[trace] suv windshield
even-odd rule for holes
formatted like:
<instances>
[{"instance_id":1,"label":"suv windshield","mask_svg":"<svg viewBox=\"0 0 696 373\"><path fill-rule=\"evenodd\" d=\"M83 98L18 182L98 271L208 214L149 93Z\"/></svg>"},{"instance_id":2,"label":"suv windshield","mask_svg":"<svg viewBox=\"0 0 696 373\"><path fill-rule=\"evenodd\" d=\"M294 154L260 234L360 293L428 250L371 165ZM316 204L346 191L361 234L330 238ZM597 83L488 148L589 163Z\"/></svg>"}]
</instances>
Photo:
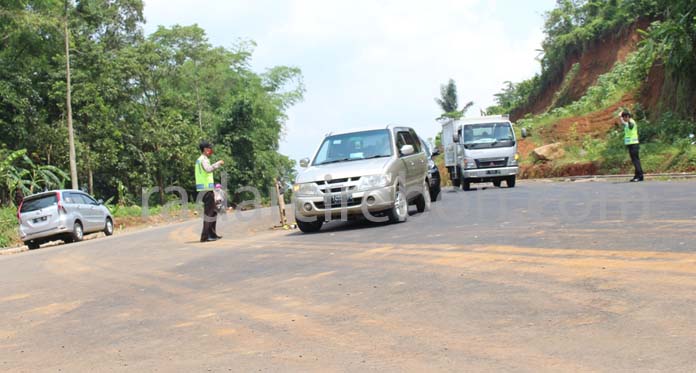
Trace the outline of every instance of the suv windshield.
<instances>
[{"instance_id":1,"label":"suv windshield","mask_svg":"<svg viewBox=\"0 0 696 373\"><path fill-rule=\"evenodd\" d=\"M514 138L512 129L509 123L488 123L484 124L465 125L463 128L463 143L466 148L470 149L496 147L508 147L514 145Z\"/></svg>"},{"instance_id":2,"label":"suv windshield","mask_svg":"<svg viewBox=\"0 0 696 373\"><path fill-rule=\"evenodd\" d=\"M343 134L327 137L322 144L318 153L314 160L313 165L318 165L341 162L383 157L391 157L392 151L390 133L387 129L382 130L376 130Z\"/></svg>"},{"instance_id":3,"label":"suv windshield","mask_svg":"<svg viewBox=\"0 0 696 373\"><path fill-rule=\"evenodd\" d=\"M51 194L43 196L37 198L33 198L25 199L22 205L20 212L25 213L35 211L46 208L53 205L57 203L57 199L56 194Z\"/></svg>"}]
</instances>

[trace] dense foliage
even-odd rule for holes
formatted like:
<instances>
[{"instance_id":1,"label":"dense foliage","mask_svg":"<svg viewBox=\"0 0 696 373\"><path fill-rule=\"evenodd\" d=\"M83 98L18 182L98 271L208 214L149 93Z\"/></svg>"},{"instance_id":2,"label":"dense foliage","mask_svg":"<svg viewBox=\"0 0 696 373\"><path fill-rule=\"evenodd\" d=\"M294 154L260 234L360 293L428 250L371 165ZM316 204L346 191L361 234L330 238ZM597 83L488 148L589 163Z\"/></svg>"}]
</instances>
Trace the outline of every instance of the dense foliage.
<instances>
[{"instance_id":1,"label":"dense foliage","mask_svg":"<svg viewBox=\"0 0 696 373\"><path fill-rule=\"evenodd\" d=\"M541 73L528 80L516 84L506 82L502 92L496 96L497 106L488 109L489 112L513 112L523 107L542 93L556 80L565 73L564 69L568 56L582 52L591 43L614 33L621 32L642 17L652 22L646 33L645 46L655 53L657 60L665 64L667 86L663 93L663 111L674 111L681 116L694 117L696 112L693 102L696 97L696 57L696 2L689 0L557 0L556 7L546 14L544 29L546 37L542 45L541 64Z\"/></svg>"},{"instance_id":2,"label":"dense foliage","mask_svg":"<svg viewBox=\"0 0 696 373\"><path fill-rule=\"evenodd\" d=\"M0 148L3 155L26 148L26 160L37 166L51 166L52 171L69 169L66 118L66 81L63 24L67 18L71 44L72 102L80 186L104 198L118 195L133 202L138 202L143 188L177 185L190 191L194 189L193 163L199 154L197 143L204 138L215 144L216 156L225 160L231 190L240 185L268 186L273 178L290 174L295 163L277 152L288 107L301 100L304 91L300 69L282 66L273 68L259 75L249 68L254 43L241 42L233 48L215 47L209 43L204 30L197 26L161 27L151 35L144 36L143 0L0 0ZM0 194L10 196L15 192L3 184Z\"/></svg>"}]
</instances>

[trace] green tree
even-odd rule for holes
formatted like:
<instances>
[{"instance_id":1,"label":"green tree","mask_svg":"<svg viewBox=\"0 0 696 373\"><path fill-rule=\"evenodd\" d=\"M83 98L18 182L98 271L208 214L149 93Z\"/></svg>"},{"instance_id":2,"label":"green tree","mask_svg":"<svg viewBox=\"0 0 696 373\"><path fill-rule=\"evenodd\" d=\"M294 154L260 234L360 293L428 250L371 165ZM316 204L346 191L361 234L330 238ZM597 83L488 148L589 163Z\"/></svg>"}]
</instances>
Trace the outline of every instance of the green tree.
<instances>
[{"instance_id":1,"label":"green tree","mask_svg":"<svg viewBox=\"0 0 696 373\"><path fill-rule=\"evenodd\" d=\"M441 85L440 90L441 98L435 98L435 102L439 105L443 112L443 113L438 119L446 119L444 118L458 119L464 116L467 111L474 105L473 100L464 105L461 110L458 107L458 100L456 83L453 79L449 79L448 83L444 85Z\"/></svg>"}]
</instances>

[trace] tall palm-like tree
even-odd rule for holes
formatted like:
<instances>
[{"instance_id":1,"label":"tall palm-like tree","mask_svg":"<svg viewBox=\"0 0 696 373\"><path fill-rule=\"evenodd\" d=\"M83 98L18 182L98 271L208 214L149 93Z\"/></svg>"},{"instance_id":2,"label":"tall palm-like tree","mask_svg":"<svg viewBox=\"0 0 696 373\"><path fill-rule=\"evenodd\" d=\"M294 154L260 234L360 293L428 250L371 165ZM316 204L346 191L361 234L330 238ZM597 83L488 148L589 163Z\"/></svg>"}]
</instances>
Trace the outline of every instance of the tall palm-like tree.
<instances>
[{"instance_id":1,"label":"tall palm-like tree","mask_svg":"<svg viewBox=\"0 0 696 373\"><path fill-rule=\"evenodd\" d=\"M444 85L441 85L440 90L441 98L435 98L435 102L439 105L443 112L443 114L436 119L444 119L449 118L454 119L458 119L464 116L467 111L474 105L473 100L464 105L461 110L458 107L458 100L456 83L453 79L449 79L448 83Z\"/></svg>"}]
</instances>

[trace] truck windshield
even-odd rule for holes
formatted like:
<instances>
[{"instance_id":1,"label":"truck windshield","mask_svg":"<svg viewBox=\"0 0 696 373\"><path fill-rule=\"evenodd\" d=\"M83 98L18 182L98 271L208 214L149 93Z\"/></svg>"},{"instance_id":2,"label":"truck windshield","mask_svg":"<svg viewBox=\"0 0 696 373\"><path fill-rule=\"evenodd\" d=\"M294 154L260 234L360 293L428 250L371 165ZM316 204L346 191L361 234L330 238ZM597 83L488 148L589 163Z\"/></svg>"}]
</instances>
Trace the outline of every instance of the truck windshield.
<instances>
[{"instance_id":1,"label":"truck windshield","mask_svg":"<svg viewBox=\"0 0 696 373\"><path fill-rule=\"evenodd\" d=\"M479 124L465 125L463 128L463 145L467 148L471 149L497 147L508 147L514 145L514 137L510 123L487 123L485 124Z\"/></svg>"},{"instance_id":2,"label":"truck windshield","mask_svg":"<svg viewBox=\"0 0 696 373\"><path fill-rule=\"evenodd\" d=\"M318 165L348 161L354 161L373 158L388 157L392 156L392 149L389 130L376 130L343 134L332 136L325 138L314 160L313 165Z\"/></svg>"}]
</instances>

